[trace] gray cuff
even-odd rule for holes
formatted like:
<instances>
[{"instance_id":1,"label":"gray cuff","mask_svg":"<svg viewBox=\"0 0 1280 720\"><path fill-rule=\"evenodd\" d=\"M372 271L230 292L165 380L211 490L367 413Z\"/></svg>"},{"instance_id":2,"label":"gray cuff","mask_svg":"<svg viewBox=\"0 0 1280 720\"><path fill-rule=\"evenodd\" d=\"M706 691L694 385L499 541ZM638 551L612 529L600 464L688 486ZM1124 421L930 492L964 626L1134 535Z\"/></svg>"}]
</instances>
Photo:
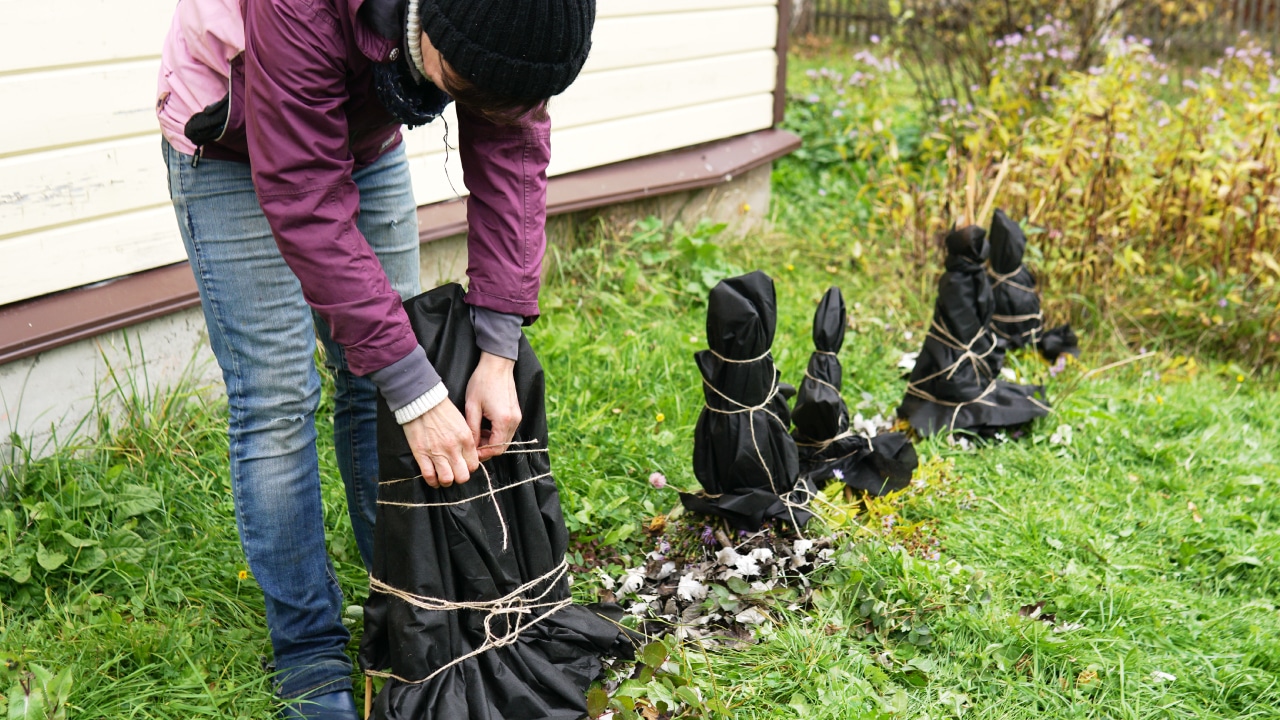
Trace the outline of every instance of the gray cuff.
<instances>
[{"instance_id":1,"label":"gray cuff","mask_svg":"<svg viewBox=\"0 0 1280 720\"><path fill-rule=\"evenodd\" d=\"M477 306L471 306L470 310L475 332L477 345L482 351L514 361L518 359L518 351L524 318L520 315L503 313Z\"/></svg>"},{"instance_id":2,"label":"gray cuff","mask_svg":"<svg viewBox=\"0 0 1280 720\"><path fill-rule=\"evenodd\" d=\"M373 372L368 376L375 384L385 399L390 409L394 412L407 406L441 383L441 377L427 359L425 351L421 346L417 346L410 354L389 366Z\"/></svg>"}]
</instances>

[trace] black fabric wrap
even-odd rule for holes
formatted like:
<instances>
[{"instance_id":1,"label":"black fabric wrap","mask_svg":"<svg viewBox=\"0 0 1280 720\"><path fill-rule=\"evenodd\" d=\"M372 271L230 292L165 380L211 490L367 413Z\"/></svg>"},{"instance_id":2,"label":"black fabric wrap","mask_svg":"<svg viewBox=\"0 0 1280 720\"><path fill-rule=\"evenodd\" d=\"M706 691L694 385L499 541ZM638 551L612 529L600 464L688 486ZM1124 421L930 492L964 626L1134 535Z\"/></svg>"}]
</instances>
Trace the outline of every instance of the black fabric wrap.
<instances>
[{"instance_id":1,"label":"black fabric wrap","mask_svg":"<svg viewBox=\"0 0 1280 720\"><path fill-rule=\"evenodd\" d=\"M1027 241L1022 229L998 208L993 215L990 233L990 262L994 308L992 330L1012 348L1019 348L1036 342L1043 327L1039 297L1035 291L1037 281L1022 261Z\"/></svg>"},{"instance_id":2,"label":"black fabric wrap","mask_svg":"<svg viewBox=\"0 0 1280 720\"><path fill-rule=\"evenodd\" d=\"M1050 362L1055 362L1061 355L1066 354L1078 357L1081 351L1078 344L1078 338L1068 323L1042 332L1037 346L1043 357Z\"/></svg>"},{"instance_id":3,"label":"black fabric wrap","mask_svg":"<svg viewBox=\"0 0 1280 720\"><path fill-rule=\"evenodd\" d=\"M373 64L373 76L375 93L386 110L400 122L412 128L429 123L441 114L452 98L429 81L418 83L412 75L406 63L400 61Z\"/></svg>"},{"instance_id":4,"label":"black fabric wrap","mask_svg":"<svg viewBox=\"0 0 1280 720\"><path fill-rule=\"evenodd\" d=\"M811 356L792 411L793 435L797 443L800 473L820 487L839 473L850 487L879 495L906 487L917 464L916 454L908 438L900 433L889 433L878 437L876 442L857 434L849 434L849 411L841 394L843 369L837 354L843 345L846 329L846 311L841 291L833 286L824 295L815 313L813 332L815 351Z\"/></svg>"},{"instance_id":5,"label":"black fabric wrap","mask_svg":"<svg viewBox=\"0 0 1280 720\"><path fill-rule=\"evenodd\" d=\"M1062 352L1079 356L1076 336L1068 324L1046 331L1035 277L1023 262L1027 239L1021 227L998 208L993 215L990 234L990 265L994 306L992 329L1012 349L1034 344L1046 359L1054 362Z\"/></svg>"},{"instance_id":6,"label":"black fabric wrap","mask_svg":"<svg viewBox=\"0 0 1280 720\"><path fill-rule=\"evenodd\" d=\"M810 484L797 485L799 473L796 443L788 432L791 414L780 386L778 372L769 353L774 336L777 311L773 280L760 271L721 281L710 291L707 323L708 349L694 355L703 380L705 404L695 427L693 461L695 474L703 489L702 494L681 493L682 504L690 511L726 518L736 529L757 530L770 518L803 525L812 515L801 508L789 508L780 496L789 495L793 503L804 504L814 490ZM743 409L759 406L760 410L750 411Z\"/></svg>"},{"instance_id":7,"label":"black fabric wrap","mask_svg":"<svg viewBox=\"0 0 1280 720\"><path fill-rule=\"evenodd\" d=\"M477 472L468 483L435 490L418 480L381 485L376 527L373 576L399 590L452 602L494 600L557 568L565 556L567 536L557 489L551 476L495 493L502 520L489 496L449 507L398 507L381 502L436 503L463 500L488 493L484 475ZM524 631L513 644L495 648L448 668L425 683L411 684L389 679L376 698L373 717L383 720L523 720L549 718L575 720L586 714L585 692L601 670L601 654L633 655L632 645L620 628L591 607L570 604ZM366 602L359 662L365 670L388 671L410 680L419 680L484 643L484 612L424 610L395 597L374 592ZM480 357L462 287L451 283L404 303L415 333L433 365L441 370L451 401L462 409L467 382ZM544 447L548 436L542 368L527 341L522 338L514 378L523 416L514 441L537 441L532 447ZM420 475L403 432L384 402L378 408L380 479L384 482ZM496 489L551 471L547 453L508 453L485 462ZM546 601L569 598L567 576L556 582ZM503 550L502 519L510 531L508 548ZM505 632L504 619L497 617L494 630ZM526 597L539 595L546 586L537 586Z\"/></svg>"},{"instance_id":8,"label":"black fabric wrap","mask_svg":"<svg viewBox=\"0 0 1280 720\"><path fill-rule=\"evenodd\" d=\"M1022 425L1048 413L1042 387L1016 385L996 378L1003 362L1003 351L989 327L994 305L990 281L984 266L988 253L985 231L975 225L951 232L946 239L946 271L941 277L931 325L909 380L908 393L896 412L924 436L952 430L967 430L982 434L991 434L1004 428ZM958 363L964 356L963 346L970 349L969 357Z\"/></svg>"}]
</instances>

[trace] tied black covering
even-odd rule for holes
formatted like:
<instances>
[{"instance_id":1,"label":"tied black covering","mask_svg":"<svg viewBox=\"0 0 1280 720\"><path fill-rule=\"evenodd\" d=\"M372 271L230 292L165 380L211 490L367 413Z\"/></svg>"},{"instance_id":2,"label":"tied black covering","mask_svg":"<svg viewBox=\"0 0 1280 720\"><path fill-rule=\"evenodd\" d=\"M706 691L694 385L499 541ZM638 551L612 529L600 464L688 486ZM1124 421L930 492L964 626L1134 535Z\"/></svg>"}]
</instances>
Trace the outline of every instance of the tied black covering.
<instances>
[{"instance_id":1,"label":"tied black covering","mask_svg":"<svg viewBox=\"0 0 1280 720\"><path fill-rule=\"evenodd\" d=\"M983 265L988 255L986 234L980 227L972 226L950 232L946 239L946 272L941 276L932 322L909 380L906 395L897 412L924 436L946 431L968 430L983 434L993 434L1001 429L1021 425L1049 412L1041 387L1017 385L996 378L1003 362L1003 350L989 327L994 306L990 281Z\"/></svg>"},{"instance_id":2,"label":"tied black covering","mask_svg":"<svg viewBox=\"0 0 1280 720\"><path fill-rule=\"evenodd\" d=\"M818 484L838 476L850 487L879 496L905 487L918 463L917 455L908 438L900 433L886 433L871 440L850 431L848 408L842 396L842 369L838 353L843 344L846 330L846 311L841 291L833 286L824 295L815 314L813 329L814 352L811 356L792 411L793 433L798 449L799 470L803 475Z\"/></svg>"},{"instance_id":3,"label":"tied black covering","mask_svg":"<svg viewBox=\"0 0 1280 720\"><path fill-rule=\"evenodd\" d=\"M367 675L389 678L375 701L373 717L385 720L480 720L549 718L575 720L586 714L585 692L601 670L601 654L632 656L632 647L618 626L587 607L572 604L564 561L568 538L548 457L543 371L528 342L522 337L514 376L523 419L508 451L486 462L465 484L432 490L422 480L404 434L385 402L379 402L378 421L380 480L371 591L365 606L360 662ZM462 409L467 384L480 356L462 288L453 283L411 299L405 305L416 336L449 389L449 399Z\"/></svg>"},{"instance_id":4,"label":"tied black covering","mask_svg":"<svg viewBox=\"0 0 1280 720\"><path fill-rule=\"evenodd\" d=\"M1076 336L1067 324L1046 331L1035 279L1023 262L1027 239L1022 229L1001 210L997 209L993 216L990 234L990 275L995 308L992 317L992 330L1013 349L1035 344L1047 360L1053 362L1063 353L1079 356Z\"/></svg>"},{"instance_id":5,"label":"tied black covering","mask_svg":"<svg viewBox=\"0 0 1280 720\"><path fill-rule=\"evenodd\" d=\"M799 473L796 443L788 433L790 414L770 352L776 326L777 310L773 280L758 271L721 281L710 291L707 322L708 349L694 354L704 383L705 406L695 426L693 463L696 476L704 490L697 494L681 493L682 504L690 511L726 518L735 528L757 531L767 519L782 520L800 528L812 515L804 508L815 489L805 481L797 482Z\"/></svg>"}]
</instances>

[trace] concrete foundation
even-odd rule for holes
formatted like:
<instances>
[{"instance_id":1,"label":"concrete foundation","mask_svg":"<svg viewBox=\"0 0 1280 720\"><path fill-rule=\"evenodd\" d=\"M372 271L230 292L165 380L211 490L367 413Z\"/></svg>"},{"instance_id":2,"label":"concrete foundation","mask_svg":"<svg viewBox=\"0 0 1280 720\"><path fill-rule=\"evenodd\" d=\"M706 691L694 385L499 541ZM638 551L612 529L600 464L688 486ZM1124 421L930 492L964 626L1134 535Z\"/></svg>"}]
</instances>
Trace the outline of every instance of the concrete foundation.
<instances>
[{"instance_id":1,"label":"concrete foundation","mask_svg":"<svg viewBox=\"0 0 1280 720\"><path fill-rule=\"evenodd\" d=\"M0 366L0 491L4 487L5 469L28 457L43 457L62 447L93 439L98 412L116 414L120 391L157 399L176 388L194 388L213 397L223 392L221 375L209 347L202 313L197 307ZM682 192L554 217L547 224L549 243L569 243L580 229L603 221L608 228L624 229L633 222L652 215L669 224L678 221L690 226L705 218L730 223L729 233L740 235L764 228L770 199L770 165L765 165L711 188ZM466 268L465 236L454 236L424 245L421 260L422 286L427 289L449 281L464 281Z\"/></svg>"}]
</instances>

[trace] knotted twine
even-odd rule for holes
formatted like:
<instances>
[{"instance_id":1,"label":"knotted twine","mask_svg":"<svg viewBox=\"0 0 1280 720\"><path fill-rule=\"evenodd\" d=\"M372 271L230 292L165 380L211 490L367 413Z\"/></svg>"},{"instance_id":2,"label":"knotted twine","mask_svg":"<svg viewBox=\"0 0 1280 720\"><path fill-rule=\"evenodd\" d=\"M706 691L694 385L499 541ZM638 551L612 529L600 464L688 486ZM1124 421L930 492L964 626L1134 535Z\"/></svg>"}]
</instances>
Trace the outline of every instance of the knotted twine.
<instances>
[{"instance_id":1,"label":"knotted twine","mask_svg":"<svg viewBox=\"0 0 1280 720\"><path fill-rule=\"evenodd\" d=\"M452 612L463 610L486 613L483 621L484 641L475 649L441 666L425 677L413 680L388 672L365 670L365 676L396 680L404 684L417 685L426 683L450 668L493 649L508 646L516 642L521 634L556 612L572 604L572 596L552 601L544 600L568 572L567 558L546 573L525 583L506 595L492 600L457 601L418 595L396 588L369 574L370 591L395 597L410 605L427 611ZM512 489L551 476L550 472L524 479L497 488L483 462L480 467L484 474L487 488L485 492L465 499L451 501L412 503L378 500L378 504L405 508L453 507L487 497L492 500L503 532L503 551L508 548L509 530L496 496L500 492ZM508 621L505 634L494 630L494 619L515 616L514 622ZM548 452L546 448L529 448L516 450L506 450L503 454L527 454ZM537 439L484 446L478 449L535 444ZM388 485L422 479L422 474L412 477L383 481L379 485ZM525 595L544 583L545 587L536 595L526 599Z\"/></svg>"},{"instance_id":2,"label":"knotted twine","mask_svg":"<svg viewBox=\"0 0 1280 720\"><path fill-rule=\"evenodd\" d=\"M703 378L703 384L716 395L736 408L732 410L725 410L713 407L704 401L704 408L710 412L725 415L747 414L747 421L751 431L752 448L756 452L757 458L769 481L770 488L785 506L797 533L804 538L801 526L795 515L795 509L804 510L809 502L812 494L806 486L798 485L785 492L781 492L759 445L754 422L755 412L762 412L777 423L784 433L787 432L786 424L772 411L766 407L780 391L776 371L769 391L758 405L750 406L726 395ZM771 350L766 350L763 354L753 358L741 360L724 357L712 349L706 350L722 362L733 364L748 364L768 360L772 364ZM803 490L804 497L803 501L795 501L792 496L799 490ZM721 496L703 493L706 497L715 498Z\"/></svg>"},{"instance_id":3,"label":"knotted twine","mask_svg":"<svg viewBox=\"0 0 1280 720\"><path fill-rule=\"evenodd\" d=\"M1026 337L1032 345L1039 342L1039 334L1043 327L1043 311L1038 309L1035 313L1016 315L1005 315L993 314L991 318L992 324L991 328L994 333L1008 340L1013 340L1013 336L1001 331L994 323L1014 324L1031 321L1038 321L1038 325L1018 334ZM1021 264L1010 273L997 273L991 268L987 267L987 273L991 280L991 286L992 290L1003 284L1032 295L1036 295L1035 288L1017 282L1012 279L1024 271L1025 266Z\"/></svg>"},{"instance_id":4,"label":"knotted twine","mask_svg":"<svg viewBox=\"0 0 1280 720\"><path fill-rule=\"evenodd\" d=\"M927 376L908 383L906 393L919 398L940 405L954 408L948 428L953 429L959 412L965 407L976 404L992 407L999 406L985 399L998 388L998 379L991 377L985 389L975 397L969 400L960 402L945 401L922 389L920 385L940 377L950 380L965 361L970 361L978 379L985 377L989 374L983 371L986 357L996 348L996 340L988 338L991 342L986 350L980 353L973 351L974 345L985 336L988 328L983 328L967 343L962 343L942 325L935 322L931 324L927 335L947 347L961 353L953 363ZM1027 397L1031 402L1049 412L1048 407L1033 397Z\"/></svg>"}]
</instances>

